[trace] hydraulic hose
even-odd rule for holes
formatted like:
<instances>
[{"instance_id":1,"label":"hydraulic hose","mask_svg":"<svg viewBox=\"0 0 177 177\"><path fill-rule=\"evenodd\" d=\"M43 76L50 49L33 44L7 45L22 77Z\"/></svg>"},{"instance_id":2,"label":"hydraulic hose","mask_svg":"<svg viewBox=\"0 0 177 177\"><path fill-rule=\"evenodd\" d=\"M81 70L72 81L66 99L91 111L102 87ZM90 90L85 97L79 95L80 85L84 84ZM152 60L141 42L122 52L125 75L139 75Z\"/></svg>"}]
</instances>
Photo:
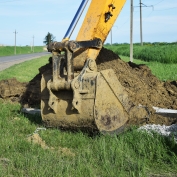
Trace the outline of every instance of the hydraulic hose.
<instances>
[{"instance_id":1,"label":"hydraulic hose","mask_svg":"<svg viewBox=\"0 0 177 177\"><path fill-rule=\"evenodd\" d=\"M63 40L68 39L70 38L79 20L87 4L89 0L82 0L82 1L73 19L63 39Z\"/></svg>"}]
</instances>

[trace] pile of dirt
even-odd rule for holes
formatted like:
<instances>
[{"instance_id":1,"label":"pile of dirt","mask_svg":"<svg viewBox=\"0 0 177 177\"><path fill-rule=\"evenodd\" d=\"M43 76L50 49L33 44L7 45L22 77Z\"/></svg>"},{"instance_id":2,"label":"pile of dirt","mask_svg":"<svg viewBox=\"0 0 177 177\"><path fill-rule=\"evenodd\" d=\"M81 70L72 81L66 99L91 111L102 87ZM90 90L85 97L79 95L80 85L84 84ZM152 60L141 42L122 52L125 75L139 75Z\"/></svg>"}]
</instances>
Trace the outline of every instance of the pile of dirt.
<instances>
[{"instance_id":1,"label":"pile of dirt","mask_svg":"<svg viewBox=\"0 0 177 177\"><path fill-rule=\"evenodd\" d=\"M128 92L131 99L135 104L149 105L154 106L160 107L162 108L177 109L177 81L167 82L163 82L161 81L151 73L151 71L147 66L142 64L140 65L130 62L127 63L119 59L106 61L105 63L105 59L104 56L109 59L109 58L113 58L108 55L109 53L113 57L112 53L107 50L104 50L105 56L103 53L100 58L100 55L97 62L98 66L98 71L100 71L106 69L112 69L114 70L116 75L122 86L124 86Z\"/></svg>"},{"instance_id":2,"label":"pile of dirt","mask_svg":"<svg viewBox=\"0 0 177 177\"><path fill-rule=\"evenodd\" d=\"M41 74L46 71L48 70L50 71L52 70L51 59L50 57L50 61L49 64L47 64L39 68L39 73L28 83L22 83L17 80L15 79L17 78L13 78L6 80L1 80L0 83L0 98L4 99L5 100L9 100L13 102L19 102L24 107L31 107L38 108L40 104L41 96L41 88L40 84L41 80Z\"/></svg>"},{"instance_id":3,"label":"pile of dirt","mask_svg":"<svg viewBox=\"0 0 177 177\"><path fill-rule=\"evenodd\" d=\"M11 78L13 79L5 80L1 80L0 83L0 98L4 99L8 99L8 98L12 101L14 102L19 101L20 101L20 99L26 90L27 83L20 83L20 82L15 79L17 78Z\"/></svg>"},{"instance_id":4,"label":"pile of dirt","mask_svg":"<svg viewBox=\"0 0 177 177\"><path fill-rule=\"evenodd\" d=\"M125 62L120 59L116 59L120 57L117 56L112 52L106 49L104 49L100 54L97 59L98 71L100 71L106 69L112 69L114 70L116 75L122 86L124 86L127 92L128 92L129 98L135 105L139 105L140 104L146 107L150 110L151 110L152 106L163 108L173 109L177 109L177 81L171 81L163 82L161 81L151 73L151 71L147 66L142 64L140 65L130 62ZM166 118L156 114L153 113L155 112L151 112L151 115L148 123L161 124L170 125L176 123L177 123L177 118ZM134 119L130 121L130 124L137 124L136 120Z\"/></svg>"},{"instance_id":5,"label":"pile of dirt","mask_svg":"<svg viewBox=\"0 0 177 177\"><path fill-rule=\"evenodd\" d=\"M146 107L151 110L152 106L163 108L177 109L177 81L172 81L162 82L150 72L152 71L145 65L139 65L129 62L128 63L121 60L118 55L107 49L103 48L100 53L96 60L97 64L98 70L99 71L106 69L113 69L116 75L122 86L124 86L127 92L128 92L129 98L134 105L138 105L140 104ZM39 69L39 74L34 77L29 83L21 83L12 78L12 80L0 81L0 97L4 99L8 98L14 101L19 101L23 106L28 107L33 107L40 104L40 86L41 74L45 72L51 72L52 68L51 57L49 63ZM165 118L159 115L154 114L152 110L151 115L149 123L170 125L177 122L177 118ZM131 124L134 123L136 124L136 122L132 117Z\"/></svg>"}]
</instances>

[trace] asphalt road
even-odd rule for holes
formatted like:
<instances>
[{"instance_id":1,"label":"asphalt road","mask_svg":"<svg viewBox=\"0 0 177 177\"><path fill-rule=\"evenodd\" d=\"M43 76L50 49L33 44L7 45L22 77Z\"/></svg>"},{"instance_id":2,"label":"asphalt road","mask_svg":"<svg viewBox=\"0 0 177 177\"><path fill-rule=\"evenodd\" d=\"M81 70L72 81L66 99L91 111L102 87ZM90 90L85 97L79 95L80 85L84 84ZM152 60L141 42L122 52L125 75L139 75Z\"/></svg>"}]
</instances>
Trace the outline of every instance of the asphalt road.
<instances>
[{"instance_id":1,"label":"asphalt road","mask_svg":"<svg viewBox=\"0 0 177 177\"><path fill-rule=\"evenodd\" d=\"M51 54L48 52L40 52L42 53L38 53L26 54L18 55L10 56L0 57L0 71L1 71L15 64L16 64L29 60L41 57L47 55Z\"/></svg>"}]
</instances>

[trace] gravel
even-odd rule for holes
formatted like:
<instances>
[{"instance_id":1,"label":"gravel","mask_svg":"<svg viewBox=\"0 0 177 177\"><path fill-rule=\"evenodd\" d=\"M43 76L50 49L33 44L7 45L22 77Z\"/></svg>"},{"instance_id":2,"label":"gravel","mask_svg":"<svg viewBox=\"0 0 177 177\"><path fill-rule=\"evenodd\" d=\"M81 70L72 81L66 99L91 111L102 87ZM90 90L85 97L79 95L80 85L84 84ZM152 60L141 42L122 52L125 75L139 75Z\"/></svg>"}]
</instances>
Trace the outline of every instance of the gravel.
<instances>
[{"instance_id":1,"label":"gravel","mask_svg":"<svg viewBox=\"0 0 177 177\"><path fill-rule=\"evenodd\" d=\"M138 130L145 130L150 133L152 132L156 132L161 135L164 136L169 137L170 139L170 137L174 136L174 139L177 144L177 124L174 124L170 126L161 125L163 126L159 125L152 124L148 124L143 126L142 125L139 129L138 127Z\"/></svg>"}]
</instances>

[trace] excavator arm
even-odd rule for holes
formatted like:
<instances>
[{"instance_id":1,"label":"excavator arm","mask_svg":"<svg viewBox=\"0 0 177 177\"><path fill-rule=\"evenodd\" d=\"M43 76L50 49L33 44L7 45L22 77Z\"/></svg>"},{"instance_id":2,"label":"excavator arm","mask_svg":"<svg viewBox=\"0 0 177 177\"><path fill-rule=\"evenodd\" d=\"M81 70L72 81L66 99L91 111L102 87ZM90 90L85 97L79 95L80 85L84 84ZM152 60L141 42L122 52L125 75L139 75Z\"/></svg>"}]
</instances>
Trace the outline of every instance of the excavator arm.
<instances>
[{"instance_id":1,"label":"excavator arm","mask_svg":"<svg viewBox=\"0 0 177 177\"><path fill-rule=\"evenodd\" d=\"M81 41L88 41L88 42L95 39L99 39L99 46L98 48L92 45L89 46L89 42L84 46L77 48L77 51L75 47L74 55L74 66L75 70L81 70L83 67L85 62L88 58L91 59L95 60L97 57L101 49L102 45L105 41L110 31L116 20L124 5L126 1L127 0L92 0L82 25L76 39L76 42ZM68 41L81 14L88 1L89 0L83 0L74 18L63 39L63 42ZM52 43L50 48L51 50L55 48ZM76 47L77 45L74 46Z\"/></svg>"}]
</instances>

